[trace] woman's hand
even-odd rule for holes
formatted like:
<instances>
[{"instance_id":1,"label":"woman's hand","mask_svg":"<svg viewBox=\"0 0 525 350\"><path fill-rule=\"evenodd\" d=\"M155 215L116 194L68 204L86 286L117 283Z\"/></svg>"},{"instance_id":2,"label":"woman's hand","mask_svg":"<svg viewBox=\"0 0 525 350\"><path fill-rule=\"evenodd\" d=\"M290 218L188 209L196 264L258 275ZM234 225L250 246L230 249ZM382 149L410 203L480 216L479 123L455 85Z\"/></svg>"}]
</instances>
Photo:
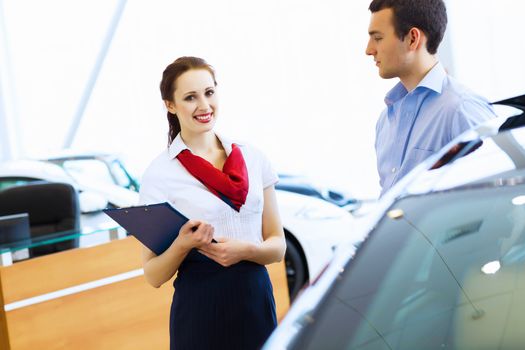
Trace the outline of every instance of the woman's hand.
<instances>
[{"instance_id":1,"label":"woman's hand","mask_svg":"<svg viewBox=\"0 0 525 350\"><path fill-rule=\"evenodd\" d=\"M214 229L211 225L202 221L194 220L190 220L182 226L177 237L166 251L158 256L146 247L143 248L143 266L146 279L151 285L157 288L167 281L170 280L177 271L183 261L192 248L198 248L211 242L213 237Z\"/></svg>"},{"instance_id":2,"label":"woman's hand","mask_svg":"<svg viewBox=\"0 0 525 350\"><path fill-rule=\"evenodd\" d=\"M183 250L188 251L194 248L198 248L204 245L211 243L213 238L214 228L209 224L203 221L193 220L189 220L180 229L178 236L173 243L179 245Z\"/></svg>"},{"instance_id":3,"label":"woman's hand","mask_svg":"<svg viewBox=\"0 0 525 350\"><path fill-rule=\"evenodd\" d=\"M203 245L199 248L199 252L223 266L227 267L247 259L252 253L255 248L254 244L249 242L225 238L216 238L217 242Z\"/></svg>"},{"instance_id":4,"label":"woman's hand","mask_svg":"<svg viewBox=\"0 0 525 350\"><path fill-rule=\"evenodd\" d=\"M251 261L261 265L265 265L281 261L284 257L286 246L284 232L279 215L274 186L272 185L264 189L264 205L262 219L263 237L263 241L259 244L234 239L220 238L216 238L218 243L211 243L200 246L199 252L223 266L230 266L237 263L242 260Z\"/></svg>"}]
</instances>

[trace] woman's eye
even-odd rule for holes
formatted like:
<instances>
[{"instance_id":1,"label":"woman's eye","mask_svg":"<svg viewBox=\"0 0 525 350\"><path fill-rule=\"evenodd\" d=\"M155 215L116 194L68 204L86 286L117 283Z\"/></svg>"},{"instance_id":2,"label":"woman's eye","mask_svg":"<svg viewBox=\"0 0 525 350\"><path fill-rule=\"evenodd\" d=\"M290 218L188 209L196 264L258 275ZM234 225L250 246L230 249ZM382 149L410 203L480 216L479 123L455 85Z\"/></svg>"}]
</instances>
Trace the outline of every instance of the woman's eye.
<instances>
[{"instance_id":1,"label":"woman's eye","mask_svg":"<svg viewBox=\"0 0 525 350\"><path fill-rule=\"evenodd\" d=\"M185 97L184 100L187 101L191 101L195 98L194 97L193 95L189 95Z\"/></svg>"},{"instance_id":2,"label":"woman's eye","mask_svg":"<svg viewBox=\"0 0 525 350\"><path fill-rule=\"evenodd\" d=\"M214 94L214 90L210 90L206 91L206 96L212 96Z\"/></svg>"}]
</instances>

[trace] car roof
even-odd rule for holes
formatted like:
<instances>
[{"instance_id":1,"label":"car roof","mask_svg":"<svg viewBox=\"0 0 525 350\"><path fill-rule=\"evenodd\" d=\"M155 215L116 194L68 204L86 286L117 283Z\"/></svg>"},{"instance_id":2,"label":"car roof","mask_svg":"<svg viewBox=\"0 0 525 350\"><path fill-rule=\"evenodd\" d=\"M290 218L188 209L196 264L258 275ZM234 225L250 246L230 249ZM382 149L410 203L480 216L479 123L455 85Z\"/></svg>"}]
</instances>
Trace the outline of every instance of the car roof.
<instances>
[{"instance_id":1,"label":"car roof","mask_svg":"<svg viewBox=\"0 0 525 350\"><path fill-rule=\"evenodd\" d=\"M0 177L16 177L31 178L52 181L62 181L75 185L77 185L74 179L70 176L59 166L47 162L34 160L12 160L10 161L2 162L0 165Z\"/></svg>"},{"instance_id":2,"label":"car roof","mask_svg":"<svg viewBox=\"0 0 525 350\"><path fill-rule=\"evenodd\" d=\"M44 160L51 161L74 160L98 159L105 160L110 160L115 159L118 157L109 153L93 151L82 151L71 149L66 149L54 153L38 157L39 159Z\"/></svg>"}]
</instances>

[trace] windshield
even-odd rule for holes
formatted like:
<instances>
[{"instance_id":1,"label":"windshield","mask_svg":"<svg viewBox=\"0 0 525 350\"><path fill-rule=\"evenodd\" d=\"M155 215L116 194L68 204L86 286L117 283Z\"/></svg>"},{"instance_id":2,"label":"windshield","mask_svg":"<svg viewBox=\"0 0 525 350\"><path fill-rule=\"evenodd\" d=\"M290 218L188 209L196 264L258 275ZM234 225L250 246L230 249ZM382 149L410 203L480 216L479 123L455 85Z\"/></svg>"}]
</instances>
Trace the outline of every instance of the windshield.
<instances>
[{"instance_id":1,"label":"windshield","mask_svg":"<svg viewBox=\"0 0 525 350\"><path fill-rule=\"evenodd\" d=\"M104 162L96 159L78 159L73 160L67 160L63 162L62 166L79 184L88 184L97 183L109 185L114 185L115 183L111 174L110 170Z\"/></svg>"},{"instance_id":2,"label":"windshield","mask_svg":"<svg viewBox=\"0 0 525 350\"><path fill-rule=\"evenodd\" d=\"M405 198L397 203L378 225L338 279L313 316L313 322L305 328L298 349L510 349L524 348L525 336L521 328L525 321L525 207L525 184L516 182L513 186L458 190Z\"/></svg>"},{"instance_id":3,"label":"windshield","mask_svg":"<svg viewBox=\"0 0 525 350\"><path fill-rule=\"evenodd\" d=\"M120 162L116 160L115 160L110 163L111 174L112 172L114 179L118 185L125 188L129 188L132 186L129 175Z\"/></svg>"}]
</instances>

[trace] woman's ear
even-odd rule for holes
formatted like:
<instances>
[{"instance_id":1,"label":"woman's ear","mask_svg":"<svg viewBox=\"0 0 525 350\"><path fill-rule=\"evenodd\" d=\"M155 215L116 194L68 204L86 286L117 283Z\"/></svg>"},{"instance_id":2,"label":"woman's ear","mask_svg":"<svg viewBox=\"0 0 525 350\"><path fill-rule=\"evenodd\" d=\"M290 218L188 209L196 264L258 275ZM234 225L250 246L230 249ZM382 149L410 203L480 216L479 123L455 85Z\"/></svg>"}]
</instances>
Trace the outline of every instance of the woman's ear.
<instances>
[{"instance_id":1,"label":"woman's ear","mask_svg":"<svg viewBox=\"0 0 525 350\"><path fill-rule=\"evenodd\" d=\"M168 111L173 114L176 114L176 110L175 105L173 101L165 100L164 101L165 105Z\"/></svg>"}]
</instances>

